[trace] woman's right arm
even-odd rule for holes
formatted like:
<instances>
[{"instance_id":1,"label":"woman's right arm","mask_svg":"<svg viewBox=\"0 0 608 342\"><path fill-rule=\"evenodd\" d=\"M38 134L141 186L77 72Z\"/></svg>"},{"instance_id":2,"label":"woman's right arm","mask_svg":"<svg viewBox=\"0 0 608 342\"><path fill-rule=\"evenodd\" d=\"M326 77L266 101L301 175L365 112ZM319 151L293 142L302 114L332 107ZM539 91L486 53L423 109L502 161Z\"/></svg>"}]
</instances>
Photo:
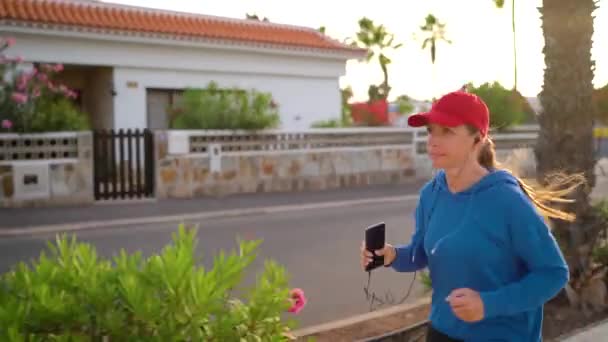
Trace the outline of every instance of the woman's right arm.
<instances>
[{"instance_id":1,"label":"woman's right arm","mask_svg":"<svg viewBox=\"0 0 608 342\"><path fill-rule=\"evenodd\" d=\"M425 230L424 227L424 218L421 201L420 201L416 209L415 216L415 231L409 244L400 246L395 246L395 258L391 265L393 269L399 272L412 272L423 269L427 266L427 256L424 247L424 242L423 244Z\"/></svg>"}]
</instances>

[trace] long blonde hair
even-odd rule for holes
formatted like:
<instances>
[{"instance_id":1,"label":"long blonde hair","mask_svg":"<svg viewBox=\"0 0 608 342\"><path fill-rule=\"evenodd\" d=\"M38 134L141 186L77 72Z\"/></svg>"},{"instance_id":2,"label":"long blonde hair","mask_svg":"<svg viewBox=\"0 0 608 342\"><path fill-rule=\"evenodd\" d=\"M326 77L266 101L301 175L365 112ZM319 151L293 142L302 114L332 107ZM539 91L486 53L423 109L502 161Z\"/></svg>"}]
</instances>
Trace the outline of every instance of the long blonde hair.
<instances>
[{"instance_id":1,"label":"long blonde hair","mask_svg":"<svg viewBox=\"0 0 608 342\"><path fill-rule=\"evenodd\" d=\"M577 187L586 183L586 179L583 174L566 175L562 173L555 173L546 178L546 187L541 186L535 182L525 180L516 175L513 171L503 166L497 161L496 157L495 144L489 136L484 141L478 156L478 161L481 166L490 169L500 169L505 170L513 174L523 192L529 197L541 214L546 218L550 218L559 219L567 221L574 221L577 217L573 214L549 205L555 203L561 204L574 202L573 198L568 200L567 196L574 191ZM473 133L477 133L477 129L469 126L469 130Z\"/></svg>"}]
</instances>

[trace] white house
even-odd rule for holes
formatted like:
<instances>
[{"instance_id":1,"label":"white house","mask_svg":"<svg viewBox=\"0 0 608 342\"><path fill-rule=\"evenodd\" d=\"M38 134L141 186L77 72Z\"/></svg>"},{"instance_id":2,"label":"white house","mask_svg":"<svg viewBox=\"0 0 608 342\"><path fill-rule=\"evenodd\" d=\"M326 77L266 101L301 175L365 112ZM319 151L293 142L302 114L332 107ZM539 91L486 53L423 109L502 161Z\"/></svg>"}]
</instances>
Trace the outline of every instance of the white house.
<instances>
[{"instance_id":1,"label":"white house","mask_svg":"<svg viewBox=\"0 0 608 342\"><path fill-rule=\"evenodd\" d=\"M95 128L167 128L166 107L176 101L181 91L187 87L203 87L214 80L222 87L236 87L271 92L280 109L283 129L307 129L313 121L340 117L341 108L339 79L345 72L346 60L365 57L365 51L347 46L318 32L314 29L249 20L241 20L80 0L2 0L0 7L0 32L16 38L16 44L7 51L11 55L19 55L30 63L62 63L66 66L62 78L66 84L80 92L82 107L90 115Z\"/></svg>"}]
</instances>

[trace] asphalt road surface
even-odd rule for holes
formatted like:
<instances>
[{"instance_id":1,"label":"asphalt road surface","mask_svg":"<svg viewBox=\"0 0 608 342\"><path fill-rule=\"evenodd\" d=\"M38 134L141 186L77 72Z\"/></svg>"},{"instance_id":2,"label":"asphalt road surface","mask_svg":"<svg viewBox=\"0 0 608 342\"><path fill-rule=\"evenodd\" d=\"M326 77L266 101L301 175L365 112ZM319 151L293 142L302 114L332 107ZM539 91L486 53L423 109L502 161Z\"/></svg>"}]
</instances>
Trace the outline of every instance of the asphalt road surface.
<instances>
[{"instance_id":1,"label":"asphalt road surface","mask_svg":"<svg viewBox=\"0 0 608 342\"><path fill-rule=\"evenodd\" d=\"M408 242L412 231L415 200L339 208L329 208L298 210L273 214L213 219L199 223L199 247L205 256L213 255L220 249L228 250L236 247L236 235L251 239L263 239L259 257L247 279L253 279L254 272L261 270L264 258L272 258L286 267L290 275L290 286L303 288L309 300L307 307L296 317L300 322L299 328L369 312L370 306L363 289L367 282L367 274L359 268L359 247L364 235L364 227L383 220L387 225L387 241L394 243ZM123 248L130 252L140 250L146 255L158 251L169 242L178 224L163 223L143 226L133 226L77 232L78 239L93 243L101 254L109 258ZM0 239L0 272L6 272L17 262L37 257L52 235ZM407 291L413 275L395 272L391 269L379 269L372 274L372 289L383 297L390 289L396 302L401 299ZM419 298L423 286L415 280L413 291L407 302ZM207 256L205 264L213 258Z\"/></svg>"}]
</instances>

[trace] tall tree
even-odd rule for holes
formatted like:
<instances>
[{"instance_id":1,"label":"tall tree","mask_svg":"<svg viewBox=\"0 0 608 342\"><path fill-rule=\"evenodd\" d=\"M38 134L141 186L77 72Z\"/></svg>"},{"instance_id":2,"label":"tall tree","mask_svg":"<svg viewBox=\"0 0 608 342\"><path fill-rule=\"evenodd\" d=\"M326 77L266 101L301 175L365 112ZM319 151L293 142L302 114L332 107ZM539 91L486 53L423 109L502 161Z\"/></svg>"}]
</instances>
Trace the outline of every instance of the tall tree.
<instances>
[{"instance_id":1,"label":"tall tree","mask_svg":"<svg viewBox=\"0 0 608 342\"><path fill-rule=\"evenodd\" d=\"M440 22L433 14L429 14L425 19L425 24L422 26L420 28L424 35L425 36L422 47L423 50L429 47L430 51L430 55L433 66L433 83L436 83L436 76L435 63L437 55L437 44L442 41L451 44L452 42L445 37L445 24Z\"/></svg>"},{"instance_id":2,"label":"tall tree","mask_svg":"<svg viewBox=\"0 0 608 342\"><path fill-rule=\"evenodd\" d=\"M512 25L513 47L514 69L514 81L513 90L517 90L518 79L517 72L518 69L517 64L517 47L516 34L515 11L515 0L511 0L511 19ZM504 8L504 0L493 0L497 8Z\"/></svg>"},{"instance_id":3,"label":"tall tree","mask_svg":"<svg viewBox=\"0 0 608 342\"><path fill-rule=\"evenodd\" d=\"M573 195L574 202L567 208L577 215L577 220L572 223L561 221L553 221L553 229L568 261L573 279L580 278L589 266L589 255L596 237L600 230L594 218L589 199L590 190L595 184L594 168L595 164L593 144L593 124L594 110L592 102L594 70L594 63L591 58L593 27L593 13L596 8L595 0L543 0L542 15L542 25L545 43L544 51L545 59L544 85L539 97L544 111L539 115L540 132L535 149L538 181L542 184L546 182L545 176L557 171L569 174L584 173L590 187L579 187Z\"/></svg>"},{"instance_id":4,"label":"tall tree","mask_svg":"<svg viewBox=\"0 0 608 342\"><path fill-rule=\"evenodd\" d=\"M397 49L401 48L403 44L395 43L395 36L389 32L383 24L376 25L370 18L364 17L359 20L359 30L356 34L356 39L351 39L352 45L368 49L367 62L377 59L382 71L384 79L382 84L379 87L374 85L370 86L370 101L373 97L383 99L387 99L389 95L390 91L388 67L393 61L386 55Z\"/></svg>"}]
</instances>

